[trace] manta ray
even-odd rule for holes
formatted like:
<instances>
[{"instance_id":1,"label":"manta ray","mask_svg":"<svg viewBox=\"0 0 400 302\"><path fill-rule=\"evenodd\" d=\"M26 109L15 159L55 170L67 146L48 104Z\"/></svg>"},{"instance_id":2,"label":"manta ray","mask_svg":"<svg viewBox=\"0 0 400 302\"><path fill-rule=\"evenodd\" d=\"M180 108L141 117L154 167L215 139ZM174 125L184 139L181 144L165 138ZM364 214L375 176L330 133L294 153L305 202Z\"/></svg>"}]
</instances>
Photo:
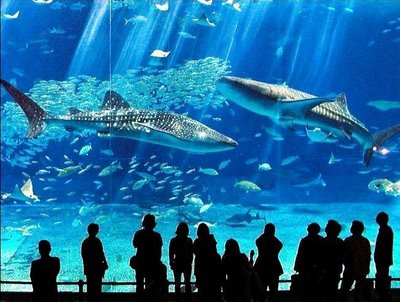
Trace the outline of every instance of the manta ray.
<instances>
[{"instance_id":1,"label":"manta ray","mask_svg":"<svg viewBox=\"0 0 400 302\"><path fill-rule=\"evenodd\" d=\"M81 129L95 130L100 137L121 137L175 148L195 153L206 153L223 151L233 149L238 145L236 141L212 129L201 123L183 115L173 113L150 110L144 110L133 108L117 92L110 90L106 92L100 111L82 111L76 108L69 108L69 114L63 115L51 116L40 107L37 103L6 81L0 80L1 85L7 90L24 112L29 122L28 138L36 138L44 129L46 125L62 126L69 131Z\"/></svg>"},{"instance_id":2,"label":"manta ray","mask_svg":"<svg viewBox=\"0 0 400 302\"><path fill-rule=\"evenodd\" d=\"M1 195L2 199L6 199L9 198L25 202L37 202L41 200L33 193L33 185L31 179L28 179L24 185L20 188L16 184L12 193L5 193Z\"/></svg>"},{"instance_id":3,"label":"manta ray","mask_svg":"<svg viewBox=\"0 0 400 302\"><path fill-rule=\"evenodd\" d=\"M328 142L345 138L349 139L353 138L362 146L364 155L363 159L365 166L369 165L372 156L375 152L379 152L384 155L386 150L382 147L385 141L400 132L400 124L391 127L381 131L371 134L365 126L355 117L350 112L347 106L347 100L345 94L340 94L334 99L321 98L286 86L266 83L253 80L230 76L225 76L216 81L216 89L225 97L238 105L258 114L268 117L278 124L285 127L291 127L294 125L306 126L306 129L317 128L326 133L325 137Z\"/></svg>"}]
</instances>

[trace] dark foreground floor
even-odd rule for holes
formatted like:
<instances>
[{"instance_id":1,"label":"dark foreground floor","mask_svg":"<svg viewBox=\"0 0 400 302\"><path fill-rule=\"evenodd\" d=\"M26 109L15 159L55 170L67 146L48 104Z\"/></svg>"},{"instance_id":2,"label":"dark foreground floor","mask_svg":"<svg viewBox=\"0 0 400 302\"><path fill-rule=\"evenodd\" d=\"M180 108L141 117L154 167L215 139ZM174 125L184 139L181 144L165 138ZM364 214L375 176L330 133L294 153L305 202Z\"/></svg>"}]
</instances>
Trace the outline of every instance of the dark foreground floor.
<instances>
[{"instance_id":1,"label":"dark foreground floor","mask_svg":"<svg viewBox=\"0 0 400 302\"><path fill-rule=\"evenodd\" d=\"M1 292L0 302L31 302L31 293L23 292ZM103 296L102 302L133 302L137 301L135 294L131 293L104 293ZM77 293L63 292L59 294L59 298L58 302L79 302L79 298ZM279 299L280 302L295 302L300 301L298 298L288 291L281 291ZM392 297L391 301L386 302L400 302L400 289L392 289ZM174 295L170 293L169 300L171 302L175 301ZM197 302L197 296L195 293L193 296L193 302Z\"/></svg>"}]
</instances>

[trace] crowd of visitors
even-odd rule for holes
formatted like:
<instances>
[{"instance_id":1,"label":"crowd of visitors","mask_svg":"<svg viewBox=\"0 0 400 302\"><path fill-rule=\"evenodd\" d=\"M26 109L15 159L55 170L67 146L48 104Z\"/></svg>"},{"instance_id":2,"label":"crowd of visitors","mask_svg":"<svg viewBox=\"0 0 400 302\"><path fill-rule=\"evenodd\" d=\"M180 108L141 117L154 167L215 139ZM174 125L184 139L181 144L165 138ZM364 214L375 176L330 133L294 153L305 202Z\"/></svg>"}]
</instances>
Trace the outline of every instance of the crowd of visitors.
<instances>
[{"instance_id":1,"label":"crowd of visitors","mask_svg":"<svg viewBox=\"0 0 400 302\"><path fill-rule=\"evenodd\" d=\"M284 272L278 256L284 245L275 235L275 226L271 223L266 224L262 233L255 241L258 256L254 262L255 251L250 251L250 260L246 254L241 252L239 244L235 239L227 239L222 257L217 250L217 242L206 223L200 223L197 229L197 237L193 241L189 236L189 225L182 221L176 228L176 236L169 241L169 266L173 272L175 287L176 301L190 302L192 298L191 274L194 259L194 273L199 302L251 302L278 301L278 290L279 278ZM363 236L364 224L357 220L353 221L350 229L351 235L343 240L338 237L341 232L341 226L336 220L329 220L325 228L326 237L320 236L321 226L314 222L308 225L307 230L308 234L300 241L293 269L298 273L292 275L291 289L305 302L329 302L346 301L354 282L354 301L361 301L372 294L373 284L368 277L371 258L371 248L369 240ZM137 252L128 263L135 272L138 301L166 301L168 290L167 269L161 259L163 242L160 234L154 230L156 226L155 215L147 214L143 217L141 229L135 232L132 243ZM82 241L81 252L84 271L87 281L87 302L101 301L101 290L102 280L108 267L101 240L97 237L99 226L93 223L88 225L88 237ZM389 224L389 217L385 212L381 212L375 217L379 228L373 257L376 269L375 288L377 302L390 302L390 282L389 269L393 262L393 233ZM30 275L32 281L34 301L57 301L57 276L60 270L59 258L50 256L51 247L48 241L42 239L39 243L40 259L32 262ZM342 274L342 281L339 287Z\"/></svg>"}]
</instances>

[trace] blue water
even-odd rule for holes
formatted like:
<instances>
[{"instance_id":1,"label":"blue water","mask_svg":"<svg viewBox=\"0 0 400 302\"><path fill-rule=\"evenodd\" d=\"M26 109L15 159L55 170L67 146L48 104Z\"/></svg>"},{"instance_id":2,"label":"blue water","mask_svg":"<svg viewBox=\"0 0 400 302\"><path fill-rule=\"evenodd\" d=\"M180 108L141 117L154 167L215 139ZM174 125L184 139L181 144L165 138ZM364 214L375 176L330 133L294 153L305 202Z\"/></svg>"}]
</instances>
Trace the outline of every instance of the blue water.
<instances>
[{"instance_id":1,"label":"blue water","mask_svg":"<svg viewBox=\"0 0 400 302\"><path fill-rule=\"evenodd\" d=\"M82 276L79 249L87 224L94 221L100 223L100 232L110 264L107 280L127 281L134 277L126 262L134 251L131 245L132 234L140 227L140 217L147 212L155 212L164 241L163 258L167 257L167 245L179 220L187 220L191 227L191 236L195 238L195 224L202 220L211 223L221 254L226 239L233 237L238 239L244 252L250 251L265 222L274 222L284 246L281 257L287 279L291 274L297 245L309 222L316 221L324 226L328 219L337 219L343 226L341 237L347 237L352 219L362 219L366 226L366 235L373 245L378 230L373 218L383 209L390 215L395 234L399 233L400 197L372 191L367 187L371 181L385 178L393 182L400 180L400 136L394 137L384 145L390 151L386 156L375 155L368 169L362 164L362 148L353 140L342 140L336 143L314 143L307 137L304 127L284 128L227 100L215 90L215 82L220 76L229 75L288 86L318 96L331 97L345 92L349 109L372 132L400 123L400 6L397 1L310 1L239 1L241 12L218 0L208 7L196 1L169 1L168 11L160 11L149 1L54 1L48 5L22 1L1 1L1 76L27 94L50 114L65 114L69 107L95 111L99 109L105 92L110 86L136 108L160 110L185 114L238 141L236 150L198 155L154 144L118 138L104 139L91 132L68 132L61 128L47 128L36 140L26 139L28 124L22 111L2 89L1 96L1 193L11 193L15 185L22 186L29 177L39 201L16 201L6 197L1 203L1 280L28 280L30 261L37 257L36 246L39 239L47 238L53 245L53 254L60 256L63 265L59 280L76 280ZM85 171L58 178L59 169L80 164ZM261 189L257 192L247 192L235 184L242 179L254 182ZM391 275L400 276L400 243L395 240L395 263ZM122 168L106 177L99 176L99 171L118 160ZM248 212L261 219L229 223L229 217ZM195 22L204 12L214 27L203 27ZM153 58L149 55L156 49L170 52L166 58ZM389 101L393 108L387 110L373 101ZM203 174L199 168L213 168L219 175ZM260 171L259 164L270 163L271 171ZM80 148L91 145L88 155L79 155ZM295 160L286 166L281 163L290 156ZM171 167L174 173L167 173L162 167ZM18 18L5 17L19 12ZM324 182L312 182L320 176ZM372 263L370 276L375 275Z\"/></svg>"}]
</instances>

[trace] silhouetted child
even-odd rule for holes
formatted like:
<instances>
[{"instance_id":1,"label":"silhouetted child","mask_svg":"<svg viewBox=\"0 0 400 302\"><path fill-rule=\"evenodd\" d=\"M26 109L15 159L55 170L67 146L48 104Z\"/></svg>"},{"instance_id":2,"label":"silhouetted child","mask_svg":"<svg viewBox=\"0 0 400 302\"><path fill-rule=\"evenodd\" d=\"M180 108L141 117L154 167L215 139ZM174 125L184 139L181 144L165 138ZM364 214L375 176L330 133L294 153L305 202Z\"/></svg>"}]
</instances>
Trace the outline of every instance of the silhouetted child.
<instances>
[{"instance_id":1,"label":"silhouetted child","mask_svg":"<svg viewBox=\"0 0 400 302\"><path fill-rule=\"evenodd\" d=\"M364 228L364 224L360 221L355 220L352 223L350 231L353 234L344 240L344 265L345 267L340 292L340 301L346 301L349 291L355 280L354 302L361 301L366 283L366 278L369 273L371 250L369 240L362 235Z\"/></svg>"},{"instance_id":2,"label":"silhouetted child","mask_svg":"<svg viewBox=\"0 0 400 302\"><path fill-rule=\"evenodd\" d=\"M386 302L390 300L390 282L389 269L393 262L393 232L391 228L388 224L389 220L388 214L384 212L380 212L376 217L376 223L380 226L376 241L374 254L374 258L376 270L376 291L378 295L378 301Z\"/></svg>"},{"instance_id":3,"label":"silhouetted child","mask_svg":"<svg viewBox=\"0 0 400 302\"><path fill-rule=\"evenodd\" d=\"M224 254L222 258L222 269L224 276L223 289L224 287L224 294L226 302L246 302L250 301L251 297L250 290L250 269L251 269L249 261L246 255L240 252L240 248L238 242L233 239L227 239L225 246L225 250Z\"/></svg>"},{"instance_id":4,"label":"silhouetted child","mask_svg":"<svg viewBox=\"0 0 400 302\"><path fill-rule=\"evenodd\" d=\"M303 285L301 294L302 298L302 301L313 302L311 301L320 302L321 300L321 288L322 262L322 238L319 234L321 228L318 223L313 222L307 227L308 235L301 239L295 261L294 270L300 274Z\"/></svg>"},{"instance_id":5,"label":"silhouetted child","mask_svg":"<svg viewBox=\"0 0 400 302\"><path fill-rule=\"evenodd\" d=\"M154 231L156 224L154 215L150 214L146 214L143 218L142 223L142 228L135 232L133 239L133 245L136 250L136 283L137 281L136 291L140 302L143 297L144 286L146 283L146 287L155 280L159 278L159 266L161 261L162 239L160 234Z\"/></svg>"},{"instance_id":6,"label":"silhouetted child","mask_svg":"<svg viewBox=\"0 0 400 302\"><path fill-rule=\"evenodd\" d=\"M105 272L108 268L108 265L105 256L102 243L100 239L96 237L99 231L99 225L94 223L89 224L87 229L88 233L88 237L83 240L81 248L81 254L83 262L84 272L86 276L87 282L87 294L88 302L97 302L101 301L102 283L102 279L104 276Z\"/></svg>"},{"instance_id":7,"label":"silhouetted child","mask_svg":"<svg viewBox=\"0 0 400 302\"><path fill-rule=\"evenodd\" d=\"M259 294L259 301L265 301L266 288L269 287L270 293L270 297L269 301L273 302L277 301L277 297L279 281L279 276L283 274L283 270L278 256L283 247L282 241L275 237L275 227L271 222L265 225L263 234L258 237L256 241L256 245L258 250L258 256L255 263L254 268L258 275L261 285L261 290Z\"/></svg>"},{"instance_id":8,"label":"silhouetted child","mask_svg":"<svg viewBox=\"0 0 400 302\"><path fill-rule=\"evenodd\" d=\"M342 271L343 267L344 255L344 241L338 237L341 231L341 226L337 221L333 220L329 220L325 228L326 237L323 240L322 274L322 289L324 301L333 302L337 302L338 296L338 286L340 279L340 275Z\"/></svg>"},{"instance_id":9,"label":"silhouetted child","mask_svg":"<svg viewBox=\"0 0 400 302\"><path fill-rule=\"evenodd\" d=\"M181 222L177 227L176 232L176 236L170 240L169 249L169 260L170 266L174 274L176 300L179 301L181 300L181 275L183 274L184 278L185 290L185 301L191 301L191 274L193 258L193 243L192 239L188 237L189 233L189 228L187 223Z\"/></svg>"},{"instance_id":10,"label":"silhouetted child","mask_svg":"<svg viewBox=\"0 0 400 302\"><path fill-rule=\"evenodd\" d=\"M143 299L138 301L149 302L167 302L168 298L168 287L167 272L167 268L161 261L155 269L154 278L152 278L150 283L146 285L144 292Z\"/></svg>"},{"instance_id":11,"label":"silhouetted child","mask_svg":"<svg viewBox=\"0 0 400 302\"><path fill-rule=\"evenodd\" d=\"M30 273L30 277L32 282L33 292L33 302L40 302L44 301L49 302L53 302L57 301L58 292L57 287L57 276L60 271L60 261L58 257L50 257L51 246L49 241L45 240L40 240L38 246L38 247L41 258L37 260L32 261L31 266Z\"/></svg>"},{"instance_id":12,"label":"silhouetted child","mask_svg":"<svg viewBox=\"0 0 400 302\"><path fill-rule=\"evenodd\" d=\"M197 232L197 237L194 242L193 250L195 257L194 273L196 277L196 284L198 289L199 299L200 302L212 302L221 300L221 284L222 280L221 265L221 258L217 251L216 247L217 243L214 237L210 232L208 226L204 223L200 223Z\"/></svg>"}]
</instances>

